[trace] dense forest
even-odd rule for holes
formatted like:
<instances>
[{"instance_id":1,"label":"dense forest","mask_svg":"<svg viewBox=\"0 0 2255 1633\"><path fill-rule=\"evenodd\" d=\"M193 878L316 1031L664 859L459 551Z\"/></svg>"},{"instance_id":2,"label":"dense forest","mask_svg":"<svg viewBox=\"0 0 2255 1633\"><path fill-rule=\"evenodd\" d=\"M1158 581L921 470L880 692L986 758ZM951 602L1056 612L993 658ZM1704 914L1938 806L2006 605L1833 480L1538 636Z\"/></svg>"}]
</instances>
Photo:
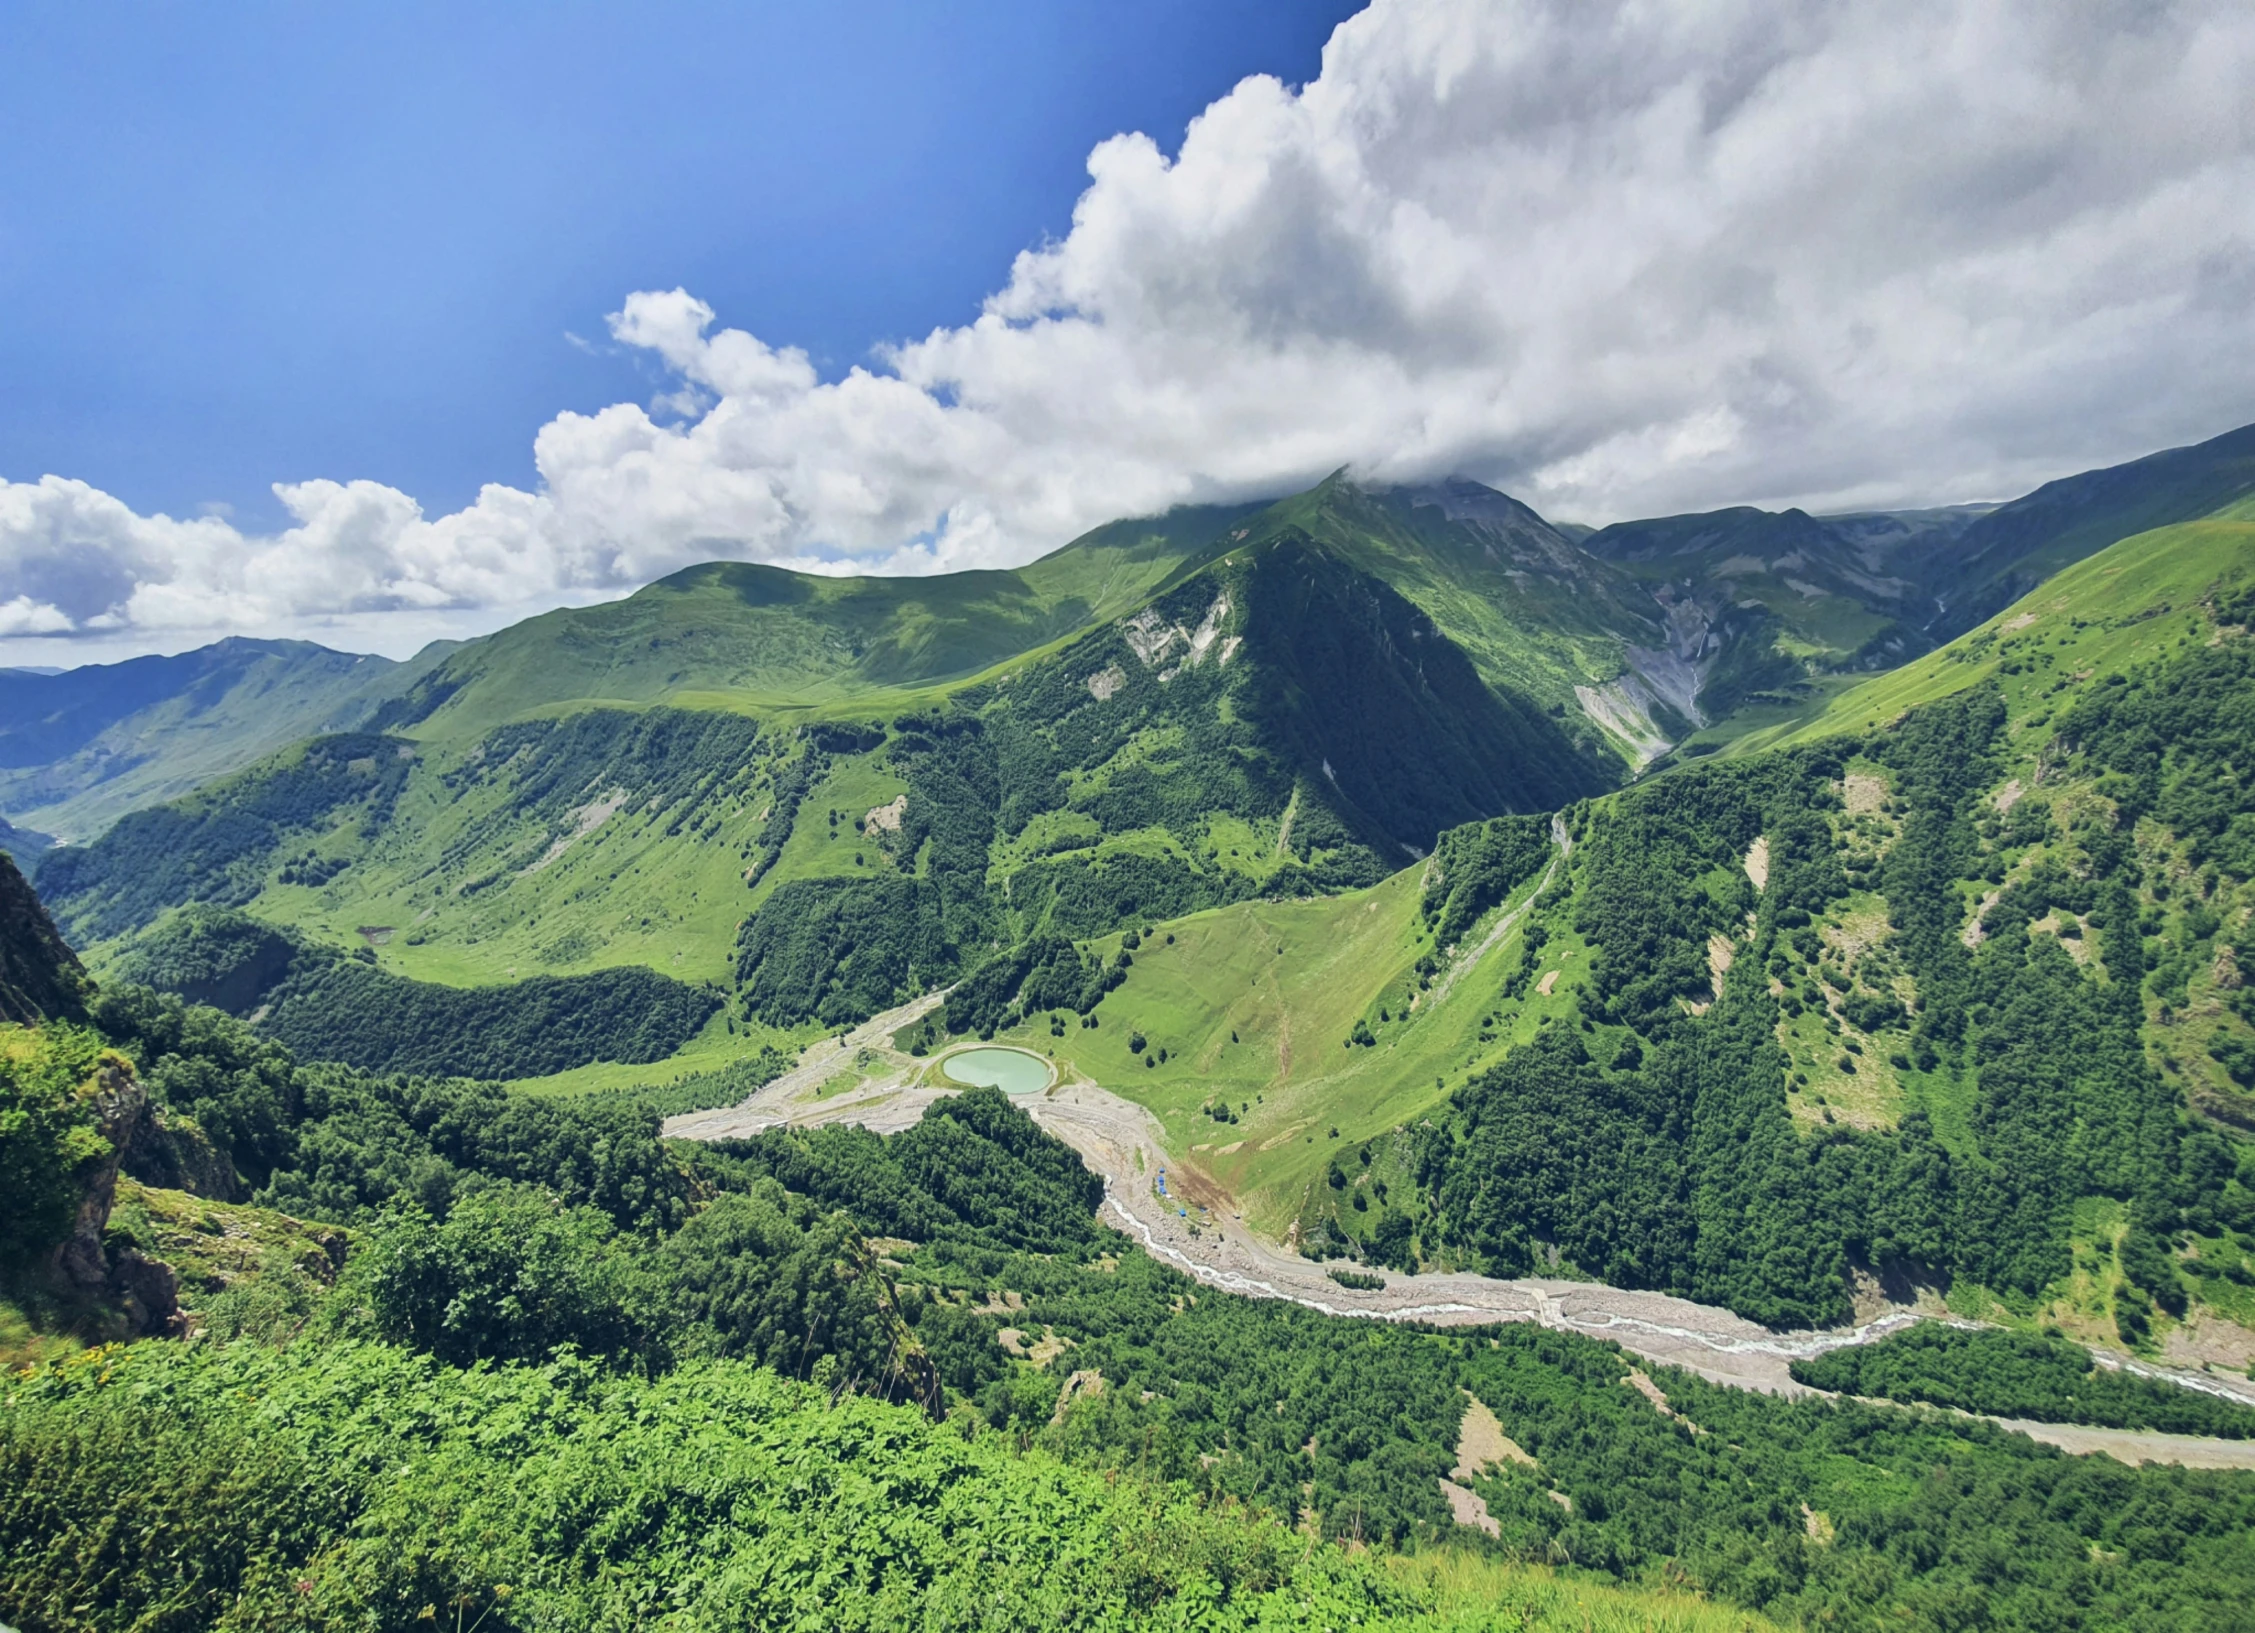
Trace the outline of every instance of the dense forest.
<instances>
[{"instance_id":1,"label":"dense forest","mask_svg":"<svg viewBox=\"0 0 2255 1633\"><path fill-rule=\"evenodd\" d=\"M1440 835L1425 882L1420 914L1432 927L1435 944L1444 950L1453 946L1476 923L1545 865L1552 853L1548 820L1532 816L1506 816L1452 828Z\"/></svg>"},{"instance_id":2,"label":"dense forest","mask_svg":"<svg viewBox=\"0 0 2255 1633\"><path fill-rule=\"evenodd\" d=\"M566 977L540 975L497 987L458 987L410 979L376 967L372 950L350 955L288 935L235 910L194 906L169 915L138 941L121 965L133 982L258 1019L261 1029L302 1057L382 1072L495 1079L547 1075L602 1060L640 1065L667 1058L697 1033L723 1004L721 993L633 965Z\"/></svg>"},{"instance_id":3,"label":"dense forest","mask_svg":"<svg viewBox=\"0 0 2255 1633\"><path fill-rule=\"evenodd\" d=\"M2080 1196L2112 1196L2130 1209L2119 1320L2132 1337L2153 1305L2184 1307L2167 1240L2182 1229L2255 1231L2255 1179L2220 1135L2186 1122L2179 1093L2148 1058L2141 1032L2149 980L2143 902L2170 897L2168 873L2130 839L2142 788L2150 809L2167 800L2209 891L2235 885L2233 720L2251 698L2244 642L2195 652L2096 693L2063 716L2056 734L2064 770L2096 774L2109 799L2082 803L2065 831L2031 798L2003 819L1981 809L2005 715L1995 691L1980 687L1922 709L1869 739L1684 770L1585 811L1569 914L1594 954L1577 1024L1556 1023L1456 1094L1457 1120L1424 1151L1435 1239L1502 1273L1523 1273L1551 1243L1583 1270L1617 1284L1658 1287L1779 1324L1822 1324L1843 1317L1850 1261L1970 1279L2009 1294L2032 1294L2066 1273L2068 1212ZM1910 1100L1897 1129L1795 1128L1788 1103L1800 1089L1775 1038L1780 1020L1815 1009L1847 1047L1884 1049ZM1895 930L1890 949L1847 965L1811 926L1856 888L1878 893ZM1898 827L1883 857L1842 810L1838 787L1853 760L1888 774ZM2219 921L2194 898L2186 906L2184 959L2212 957ZM2082 963L2038 921L2090 927L2099 953ZM1710 966L1709 939L1751 926L1747 944L1721 977ZM1971 946L1959 929L1967 881L1992 882ZM2169 708L2225 722L2168 736L2152 718ZM1768 884L1758 891L1740 864L1758 837L1767 845Z\"/></svg>"},{"instance_id":4,"label":"dense forest","mask_svg":"<svg viewBox=\"0 0 2255 1633\"><path fill-rule=\"evenodd\" d=\"M2255 1438L2255 1407L2092 1361L2091 1352L2058 1336L1921 1324L1874 1345L1850 1347L1792 1364L1795 1379L1826 1390L2035 1420L2241 1439Z\"/></svg>"}]
</instances>

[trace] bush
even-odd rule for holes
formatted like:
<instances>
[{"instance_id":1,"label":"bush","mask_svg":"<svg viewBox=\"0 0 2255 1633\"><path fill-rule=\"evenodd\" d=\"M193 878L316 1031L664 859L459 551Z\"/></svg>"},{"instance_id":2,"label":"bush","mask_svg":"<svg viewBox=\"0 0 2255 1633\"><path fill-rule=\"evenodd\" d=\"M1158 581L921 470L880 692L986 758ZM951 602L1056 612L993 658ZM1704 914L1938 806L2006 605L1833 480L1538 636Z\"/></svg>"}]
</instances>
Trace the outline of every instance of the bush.
<instances>
[{"instance_id":1,"label":"bush","mask_svg":"<svg viewBox=\"0 0 2255 1633\"><path fill-rule=\"evenodd\" d=\"M360 1274L378 1334L459 1366L482 1360L540 1360L566 1344L590 1354L614 1358L648 1354L654 1341L630 1254L622 1247L608 1218L589 1208L566 1208L529 1187L501 1186L473 1194L456 1205L442 1223L409 1208L384 1221Z\"/></svg>"},{"instance_id":2,"label":"bush","mask_svg":"<svg viewBox=\"0 0 2255 1633\"><path fill-rule=\"evenodd\" d=\"M72 1232L83 1187L83 1173L111 1152L87 1087L104 1053L99 1036L90 1029L54 1022L36 1031L0 1025L0 1269L25 1262L52 1250Z\"/></svg>"},{"instance_id":3,"label":"bush","mask_svg":"<svg viewBox=\"0 0 2255 1633\"><path fill-rule=\"evenodd\" d=\"M654 1381L603 1375L584 1360L459 1372L383 1345L347 1344L272 1352L248 1345L95 1352L15 1384L0 1417L0 1604L13 1622L102 1633L157 1627L422 1628L582 1628L645 1625L654 1617L687 1626L1106 1630L1361 1625L1414 1607L1374 1563L1307 1547L1278 1521L1208 1510L1186 1491L1066 1467L869 1400L838 1399L741 1362L703 1362Z\"/></svg>"}]
</instances>

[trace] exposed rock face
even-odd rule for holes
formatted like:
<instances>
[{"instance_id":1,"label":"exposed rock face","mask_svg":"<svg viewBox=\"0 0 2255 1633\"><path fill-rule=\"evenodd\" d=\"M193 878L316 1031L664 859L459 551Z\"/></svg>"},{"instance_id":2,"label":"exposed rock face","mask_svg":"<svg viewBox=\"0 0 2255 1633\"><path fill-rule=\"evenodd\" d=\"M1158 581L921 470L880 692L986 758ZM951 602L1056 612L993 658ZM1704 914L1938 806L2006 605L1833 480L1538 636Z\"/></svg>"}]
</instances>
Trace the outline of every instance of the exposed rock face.
<instances>
[{"instance_id":1,"label":"exposed rock face","mask_svg":"<svg viewBox=\"0 0 2255 1633\"><path fill-rule=\"evenodd\" d=\"M31 1025L47 1019L82 1017L86 978L77 958L63 939L31 886L8 854L0 851L0 1020Z\"/></svg>"},{"instance_id":2,"label":"exposed rock face","mask_svg":"<svg viewBox=\"0 0 2255 1633\"><path fill-rule=\"evenodd\" d=\"M114 1200L116 1181L123 1155L150 1114L146 1092L128 1063L112 1056L98 1068L93 1104L108 1152L87 1176L73 1230L56 1252L52 1266L60 1279L85 1299L121 1305L135 1331L143 1335L177 1334L183 1323L177 1300L177 1279L171 1267L128 1246L112 1254L102 1241Z\"/></svg>"},{"instance_id":3,"label":"exposed rock face","mask_svg":"<svg viewBox=\"0 0 2255 1633\"><path fill-rule=\"evenodd\" d=\"M183 1336L188 1322L177 1301L178 1277L169 1263L148 1257L133 1247L120 1249L114 1257L108 1285L111 1298L121 1307L135 1331L142 1336Z\"/></svg>"},{"instance_id":4,"label":"exposed rock face","mask_svg":"<svg viewBox=\"0 0 2255 1633\"><path fill-rule=\"evenodd\" d=\"M153 1105L139 1122L123 1156L123 1170L146 1185L224 1201L241 1200L246 1191L227 1153L217 1148L193 1118Z\"/></svg>"},{"instance_id":5,"label":"exposed rock face","mask_svg":"<svg viewBox=\"0 0 2255 1633\"><path fill-rule=\"evenodd\" d=\"M97 1297L107 1283L109 1268L101 1239L114 1201L115 1184L122 1156L147 1108L146 1093L135 1074L121 1062L106 1059L98 1070L94 1102L100 1133L110 1150L87 1174L74 1228L56 1253L56 1267L80 1292Z\"/></svg>"}]
</instances>

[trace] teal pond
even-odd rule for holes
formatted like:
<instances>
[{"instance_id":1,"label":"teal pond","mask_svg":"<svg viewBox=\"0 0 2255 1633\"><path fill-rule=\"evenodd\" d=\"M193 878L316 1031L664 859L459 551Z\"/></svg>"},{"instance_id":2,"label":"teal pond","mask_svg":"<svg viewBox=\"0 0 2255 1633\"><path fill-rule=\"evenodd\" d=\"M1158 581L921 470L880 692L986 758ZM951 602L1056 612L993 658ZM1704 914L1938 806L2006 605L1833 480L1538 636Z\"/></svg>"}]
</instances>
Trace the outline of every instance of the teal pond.
<instances>
[{"instance_id":1,"label":"teal pond","mask_svg":"<svg viewBox=\"0 0 2255 1633\"><path fill-rule=\"evenodd\" d=\"M1038 1093L1051 1082L1051 1069L1045 1060L1021 1050L998 1047L978 1047L948 1055L942 1063L942 1072L953 1082L969 1086L996 1087L1012 1095Z\"/></svg>"}]
</instances>

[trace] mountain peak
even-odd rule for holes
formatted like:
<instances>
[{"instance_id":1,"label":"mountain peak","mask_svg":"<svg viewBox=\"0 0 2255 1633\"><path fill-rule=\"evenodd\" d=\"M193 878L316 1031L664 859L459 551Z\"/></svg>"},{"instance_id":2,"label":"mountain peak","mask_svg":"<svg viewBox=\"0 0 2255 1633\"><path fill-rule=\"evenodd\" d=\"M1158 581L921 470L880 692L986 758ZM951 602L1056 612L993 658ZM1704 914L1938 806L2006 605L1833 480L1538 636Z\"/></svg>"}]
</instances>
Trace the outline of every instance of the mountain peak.
<instances>
[{"instance_id":1,"label":"mountain peak","mask_svg":"<svg viewBox=\"0 0 2255 1633\"><path fill-rule=\"evenodd\" d=\"M1392 490L1407 499L1412 506L1436 505L1450 522L1514 526L1536 526L1555 532L1552 524L1524 502L1472 478L1457 475L1432 483L1401 486Z\"/></svg>"}]
</instances>

